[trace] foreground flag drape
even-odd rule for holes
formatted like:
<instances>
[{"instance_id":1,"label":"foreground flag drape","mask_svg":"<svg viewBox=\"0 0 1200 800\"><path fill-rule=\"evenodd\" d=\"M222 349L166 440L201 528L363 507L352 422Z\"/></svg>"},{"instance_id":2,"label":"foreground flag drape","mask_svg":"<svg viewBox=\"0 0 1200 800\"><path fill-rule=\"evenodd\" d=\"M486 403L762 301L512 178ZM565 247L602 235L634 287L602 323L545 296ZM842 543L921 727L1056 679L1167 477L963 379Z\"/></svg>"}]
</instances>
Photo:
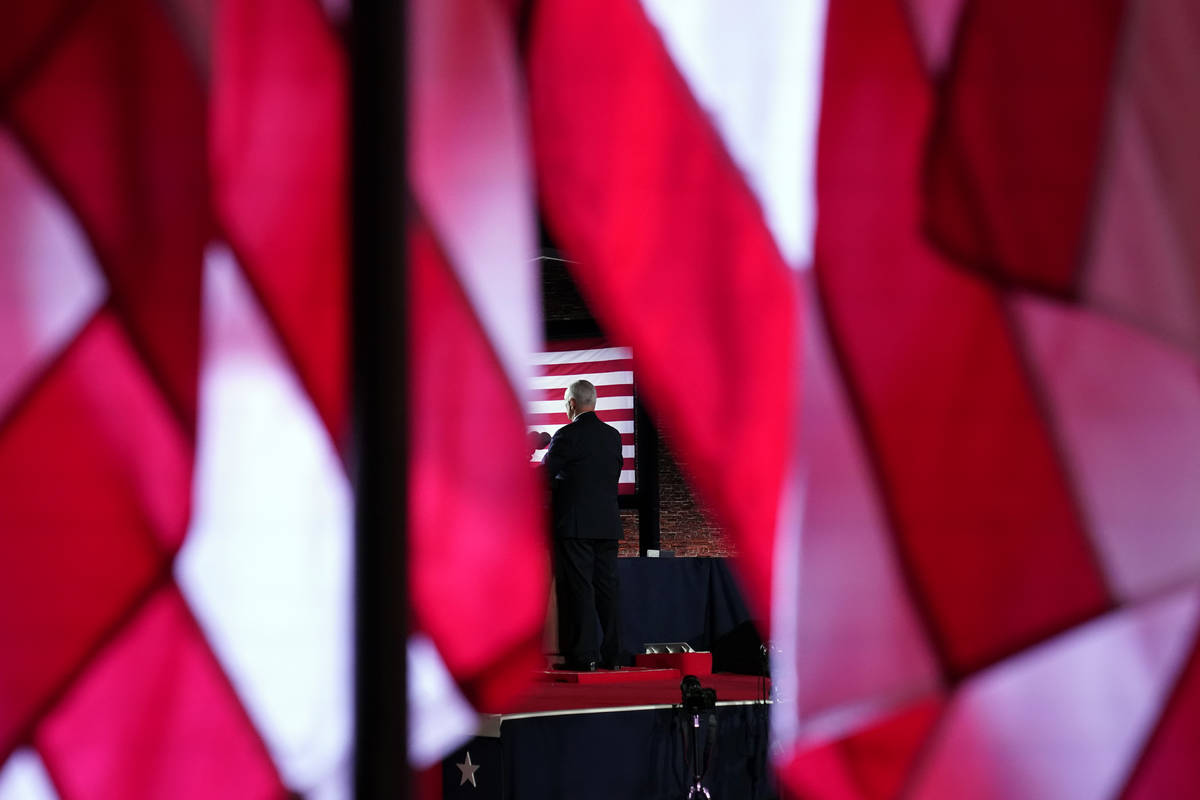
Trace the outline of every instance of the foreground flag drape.
<instances>
[{"instance_id":1,"label":"foreground flag drape","mask_svg":"<svg viewBox=\"0 0 1200 800\"><path fill-rule=\"evenodd\" d=\"M0 613L4 666L0 686L0 788L26 798L343 796L350 763L351 526L349 486L333 435L344 428L344 125L344 79L336 33L315 4L291 1L217 4L209 15L139 0L110 3L55 3L5 10L2 30L32 37L5 48L0 166L3 346L0 353L0 543L6 575ZM305 236L303 257L293 257L298 236ZM219 242L227 236L245 263Z\"/></svg>"},{"instance_id":2,"label":"foreground flag drape","mask_svg":"<svg viewBox=\"0 0 1200 800\"><path fill-rule=\"evenodd\" d=\"M411 549L414 610L420 629L429 635L468 699L480 710L499 711L542 662L540 645L548 592L548 563L542 527L541 490L536 471L527 464L521 406L471 308L430 234L417 229L411 234L413 385ZM490 398L486 413L478 413L478 397ZM504 613L497 610L497 598L504 598Z\"/></svg>"},{"instance_id":3,"label":"foreground flag drape","mask_svg":"<svg viewBox=\"0 0 1200 800\"><path fill-rule=\"evenodd\" d=\"M134 346L145 353L145 365L160 379L185 429L195 425L201 255L209 234L207 171L203 160L206 106L202 83L158 4L149 0L120 0L102 6L62 4L42 50L29 53L28 69L16 73L20 81L4 99L6 121L31 160L73 210L109 286L109 303L134 335ZM12 8L5 16L23 17L23 9Z\"/></svg>"},{"instance_id":4,"label":"foreground flag drape","mask_svg":"<svg viewBox=\"0 0 1200 800\"><path fill-rule=\"evenodd\" d=\"M213 61L213 93L208 150L212 167L215 217L257 294L280 329L283 343L336 444L342 447L348 419L348 302L345 159L348 124L346 56L336 34L316 3L291 0L265 0L251 3L224 2L219 5Z\"/></svg>"},{"instance_id":5,"label":"foreground flag drape","mask_svg":"<svg viewBox=\"0 0 1200 800\"><path fill-rule=\"evenodd\" d=\"M637 2L551 2L536 5L531 23L528 63L534 148L543 208L550 231L576 264L573 276L614 339L630 346L640 367L639 380L649 407L662 410L656 417L715 516L737 545L749 600L759 619L767 619L774 537L796 417L797 286L750 189L679 73L653 25Z\"/></svg>"},{"instance_id":6,"label":"foreground flag drape","mask_svg":"<svg viewBox=\"0 0 1200 800\"><path fill-rule=\"evenodd\" d=\"M1142 100L1159 124L1149 151L1086 138L1107 120L1120 119L1125 69L1137 75L1178 56L1117 60L1105 48L1119 39L1132 48L1139 34L1113 26L1157 21L1160 47L1187 36L1164 36L1170 4L1144 3L1122 17L1111 4L971 4L961 18L954 2L833 3L829 15L818 171L817 283L835 357L895 545L890 559L907 588L924 630L904 646L897 633L854 628L873 647L892 647L892 681L831 680L836 647L822 647L804 702L817 708L781 777L801 797L1117 797L1193 791L1194 779L1177 761L1181 737L1195 731L1192 678L1197 642L1195 504L1184 500L1199 467L1191 443L1200 420L1200 388L1190 352L1131 312L1186 263L1170 236L1180 206L1162 201L1139 214L1109 186L1160 188L1130 165L1129 154L1170 153L1187 138L1187 124L1161 122L1166 106ZM834 519L826 514L806 516L805 539L825 566L860 562L870 517ZM810 505L821 505L817 492L846 491L857 480L829 442L809 444L815 470L834 470L809 484ZM820 575L801 587L802 617L843 618L873 593L821 597ZM1115 266L1146 281L1126 281L1120 307L1096 301L1094 277ZM912 654L926 637L940 665L941 681L929 683ZM1183 168L1163 183L1177 199L1192 185ZM1082 301L1076 308L1014 290L1015 286ZM1096 217L1117 204L1146 226L1120 223L1124 214ZM864 531L832 543L831 532L849 524ZM1195 320L1177 303L1158 318ZM810 652L822 645L820 624L808 625ZM1191 30L1189 13L1176 10L1176 29ZM957 54L947 61L946 24ZM938 73L948 82L942 94L933 91Z\"/></svg>"},{"instance_id":7,"label":"foreground flag drape","mask_svg":"<svg viewBox=\"0 0 1200 800\"><path fill-rule=\"evenodd\" d=\"M424 0L413 5L409 172L418 211L409 223L412 272L409 313L411 342L410 569L415 628L430 639L449 674L476 709L495 711L526 683L542 660L540 644L547 603L549 572L539 478L527 461L525 408L534 352L541 330L534 243L535 231L524 105L512 22L499 4ZM429 716L412 719L413 762L424 765L474 731L474 719L465 717L459 730L438 730L449 718L444 710L461 702L450 694L434 702L410 692L415 708L429 708ZM451 688L448 682L416 674L410 686Z\"/></svg>"},{"instance_id":8,"label":"foreground flag drape","mask_svg":"<svg viewBox=\"0 0 1200 800\"><path fill-rule=\"evenodd\" d=\"M952 674L968 673L1023 645L1106 609L1108 596L1035 395L1024 372L1020 349L997 291L960 274L924 242L919 232L921 138L933 112L931 88L898 7L883 1L874 7L835 6L830 11L818 191L822 217L817 239L817 278L850 390L856 395L863 432L874 454L899 547L945 669ZM861 38L867 14L888 20L871 28L870 46ZM877 102L874 87L886 87L888 103Z\"/></svg>"},{"instance_id":9,"label":"foreground flag drape","mask_svg":"<svg viewBox=\"0 0 1200 800\"><path fill-rule=\"evenodd\" d=\"M1057 1L1049 3L977 2L965 19L956 58L947 69L944 104L932 132L928 163L928 226L936 241L970 267L1009 283L1071 299L1138 327L1195 356L1200 353L1200 243L1193 223L1200 210L1200 170L1188 144L1200 133L1200 112L1176 100L1196 93L1200 58L1196 46L1200 12L1191 2Z\"/></svg>"},{"instance_id":10,"label":"foreground flag drape","mask_svg":"<svg viewBox=\"0 0 1200 800\"><path fill-rule=\"evenodd\" d=\"M820 23L752 8L750 34L658 1L533 4L523 76L510 6L430 1L415 4L412 180L412 277L414 645L435 714L413 720L423 764L470 728L474 708L498 708L537 662L547 579L538 482L524 457L529 354L538 349L531 154L550 231L580 264L576 278L617 341L631 347L647 396L700 493L740 548L750 603L765 620L773 575L791 649L774 662L796 676L776 704L784 795L859 798L1151 798L1200 794L1191 751L1200 735L1200 500L1200 378L1197 373L1195 104L1197 10L1184 0L1077 3L833 0ZM0 17L0 518L0 797L329 797L344 794L349 766L350 491L338 445L345 424L344 305L344 61L337 30L309 0L218 3L214 19L176 4L123 0L111 3L48 3ZM705 65L732 63L731 75L783 74L797 64L726 45L814 35L825 57L803 73L820 84L820 140L815 162L782 82L726 81ZM776 536L801 402L817 428L799 439L808 473L800 541ZM796 204L805 182L815 168L819 214ZM755 131L783 131L766 157L754 157Z\"/></svg>"},{"instance_id":11,"label":"foreground flag drape","mask_svg":"<svg viewBox=\"0 0 1200 800\"><path fill-rule=\"evenodd\" d=\"M808 797L1105 797L1184 784L1175 749L1196 723L1189 716L1196 647L1196 505L1190 501L1200 395L1191 357L1093 312L1134 321L1169 343L1197 319L1183 277L1196 261L1187 256L1188 165L1180 159L1190 117L1146 87L1183 80L1190 13L1169 3L1082 6L882 0L831 4L826 30L817 179L818 214L804 410L822 429L801 436L808 473L801 548L777 552L795 559L795 697L781 697L772 713L797 717L782 757L784 789ZM688 354L748 306L737 287L750 271L730 227L741 217L727 205L745 196L777 211L725 114L756 112L727 98L753 86L715 88L698 64L721 63L723 36L704 37L705 17L672 12L651 0L591 11L536 5L528 47L535 149L545 215L557 242L581 265L576 280L614 334L632 345L649 396L722 363L718 357L697 371ZM721 493L739 485L731 473L708 485L702 438L688 440L688 411L661 422L722 523ZM642 359L639 336L653 343L664 320L674 324L682 357ZM1091 136L1113 118L1111 86L1139 114L1104 147ZM1074 310L1011 290L1014 286L1083 299L1089 310ZM1116 40L1157 44L1158 58L1113 57ZM727 295L710 307L695 299L714 280ZM791 241L772 219L755 223L783 244ZM688 213L718 207L698 232ZM714 151L734 171L703 171ZM740 387L723 386L727 399L748 403ZM688 249L720 229L720 245ZM1120 258L1142 245L1152 248L1137 262ZM1080 264L1101 278L1079 284ZM1097 165L1113 164L1116 177L1097 174Z\"/></svg>"},{"instance_id":12,"label":"foreground flag drape","mask_svg":"<svg viewBox=\"0 0 1200 800\"><path fill-rule=\"evenodd\" d=\"M29 740L46 715L165 578L187 526L198 354L200 255L206 229L204 213L203 100L199 83L152 3L124 2L69 15L70 26L52 28L54 36L36 66L13 73L4 98L5 205L32 224L5 226L4 259L6 320L19 330L6 348L5 379L20 387L0 410L0 532L4 667L0 685L0 761ZM161 124L173 136L140 147L129 130ZM62 250L49 249L57 236L71 243ZM50 329L41 327L56 317L63 321ZM161 228L158 239L141 233ZM169 319L169 331L152 336ZM53 329L53 344L42 337Z\"/></svg>"},{"instance_id":13,"label":"foreground flag drape","mask_svg":"<svg viewBox=\"0 0 1200 800\"><path fill-rule=\"evenodd\" d=\"M1030 2L983 2L974 3L959 34L955 58L947 65L945 99L933 131L928 175L934 231L950 252L963 263L1062 295L1075 290L1101 141L1099 135L1108 110L1110 79L1116 66L1119 27L1126 4L1123 0Z\"/></svg>"},{"instance_id":14,"label":"foreground flag drape","mask_svg":"<svg viewBox=\"0 0 1200 800\"><path fill-rule=\"evenodd\" d=\"M221 2L208 9L143 0L113 3L50 3L4 11L0 135L0 339L0 584L0 765L0 787L44 797L224 797L342 796L350 773L351 494L340 449L346 428L346 60L340 33L319 4L303 0ZM416 195L438 238L414 238L419 349L413 406L419 410L414 549L416 629L439 649L422 648L483 708L509 696L535 662L547 597L539 488L524 459L523 395L538 324L533 293L531 194L512 158L525 148L508 16L426 4L435 14L434 58L432 143L415 158ZM472 148L481 109L486 121L512 123L494 151ZM499 165L492 204L469 217L485 164ZM446 79L484 106L444 105ZM500 57L510 65L501 83L478 83ZM495 615L495 598L504 596L509 614Z\"/></svg>"}]
</instances>

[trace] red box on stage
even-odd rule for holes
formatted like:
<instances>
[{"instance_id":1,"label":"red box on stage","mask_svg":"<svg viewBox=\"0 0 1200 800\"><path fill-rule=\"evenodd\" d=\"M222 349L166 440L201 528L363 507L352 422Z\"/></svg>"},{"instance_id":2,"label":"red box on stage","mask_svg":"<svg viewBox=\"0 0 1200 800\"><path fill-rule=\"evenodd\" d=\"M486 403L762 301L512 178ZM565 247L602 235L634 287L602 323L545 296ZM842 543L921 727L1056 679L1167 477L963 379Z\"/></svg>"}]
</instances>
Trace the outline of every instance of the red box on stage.
<instances>
[{"instance_id":1,"label":"red box on stage","mask_svg":"<svg viewBox=\"0 0 1200 800\"><path fill-rule=\"evenodd\" d=\"M685 652L649 653L635 655L635 663L637 667L670 668L677 669L681 675L693 675L700 676L712 674L712 653L707 651L699 652Z\"/></svg>"},{"instance_id":2,"label":"red box on stage","mask_svg":"<svg viewBox=\"0 0 1200 800\"><path fill-rule=\"evenodd\" d=\"M666 680L677 680L681 677L671 667L657 668L644 668L640 666L613 670L602 669L588 672L574 671L546 670L541 673L543 681L561 683L598 684L621 684L655 682Z\"/></svg>"}]
</instances>

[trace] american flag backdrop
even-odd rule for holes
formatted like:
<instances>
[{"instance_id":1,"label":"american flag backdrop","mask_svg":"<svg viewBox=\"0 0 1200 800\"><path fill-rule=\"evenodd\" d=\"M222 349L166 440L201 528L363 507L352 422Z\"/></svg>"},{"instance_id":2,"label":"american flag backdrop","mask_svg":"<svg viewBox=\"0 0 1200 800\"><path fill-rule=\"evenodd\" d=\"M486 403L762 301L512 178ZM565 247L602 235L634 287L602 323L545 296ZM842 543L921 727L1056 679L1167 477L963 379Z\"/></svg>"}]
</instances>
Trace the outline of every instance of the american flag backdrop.
<instances>
[{"instance_id":1,"label":"american flag backdrop","mask_svg":"<svg viewBox=\"0 0 1200 800\"><path fill-rule=\"evenodd\" d=\"M528 402L528 420L530 430L552 435L568 422L563 403L564 390L575 380L586 379L595 385L597 393L597 416L621 433L624 461L618 488L620 494L634 494L636 487L634 381L632 352L629 348L608 346L604 340L551 342L552 349L535 354L536 375L532 380L532 397ZM540 461L548 451L541 449L534 452L531 460Z\"/></svg>"}]
</instances>

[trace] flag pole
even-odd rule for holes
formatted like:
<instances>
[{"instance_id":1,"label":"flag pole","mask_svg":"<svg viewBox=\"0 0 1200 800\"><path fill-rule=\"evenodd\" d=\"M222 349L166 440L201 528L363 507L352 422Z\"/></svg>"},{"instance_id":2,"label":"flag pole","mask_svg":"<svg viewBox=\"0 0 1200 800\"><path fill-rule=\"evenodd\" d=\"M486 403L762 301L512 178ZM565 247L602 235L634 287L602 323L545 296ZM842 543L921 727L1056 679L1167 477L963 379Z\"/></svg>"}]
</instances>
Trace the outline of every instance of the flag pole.
<instances>
[{"instance_id":1,"label":"flag pole","mask_svg":"<svg viewBox=\"0 0 1200 800\"><path fill-rule=\"evenodd\" d=\"M355 797L362 799L411 797L411 784L406 755L407 518L406 196L406 4L385 0L352 0L350 40L350 216L352 277L353 419L352 464L356 498L356 542Z\"/></svg>"}]
</instances>

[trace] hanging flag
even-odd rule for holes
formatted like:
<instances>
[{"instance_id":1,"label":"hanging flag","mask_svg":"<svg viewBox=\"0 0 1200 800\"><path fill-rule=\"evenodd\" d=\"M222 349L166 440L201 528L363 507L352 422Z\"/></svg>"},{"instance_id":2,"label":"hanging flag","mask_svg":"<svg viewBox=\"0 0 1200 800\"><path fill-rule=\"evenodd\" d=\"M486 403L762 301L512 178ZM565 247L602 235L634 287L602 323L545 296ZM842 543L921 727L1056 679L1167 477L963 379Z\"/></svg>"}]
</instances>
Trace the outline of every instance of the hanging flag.
<instances>
[{"instance_id":1,"label":"hanging flag","mask_svg":"<svg viewBox=\"0 0 1200 800\"><path fill-rule=\"evenodd\" d=\"M0 550L6 570L0 620L5 658L0 686L0 792L26 797L278 797L345 793L351 768L351 497L336 437L344 425L344 158L344 75L336 33L317 5L293 0L219 4L211 12L142 0L7 10L1 30L27 32L37 44L3 66L6 112L0 143L0 188L7 224L0 228L5 343L0 360ZM305 324L325 339L313 346Z\"/></svg>"},{"instance_id":2,"label":"hanging flag","mask_svg":"<svg viewBox=\"0 0 1200 800\"><path fill-rule=\"evenodd\" d=\"M462 707L454 687L478 710L496 711L528 682L542 662L541 637L547 605L549 568L541 485L527 462L525 405L541 330L533 198L524 107L514 29L498 4L426 0L413 5L409 172L417 210L410 224L411 281L410 306L410 576L415 630L430 639L434 648L419 646L428 675L413 675L411 685L446 689L437 702L415 698L414 709L430 709L410 722L413 762L428 765L473 732L474 719L466 715L459 730L439 730L447 707ZM441 669L454 679L449 683L432 675Z\"/></svg>"},{"instance_id":3,"label":"hanging flag","mask_svg":"<svg viewBox=\"0 0 1200 800\"><path fill-rule=\"evenodd\" d=\"M968 267L1005 283L1074 301L1145 331L1196 357L1200 352L1200 242L1193 223L1200 205L1200 171L1189 145L1200 132L1200 117L1189 104L1173 101L1196 92L1200 61L1193 37L1200 15L1193 3L1170 0L1142 3L1057 1L1049 3L979 2L963 20L956 57L947 67L945 89L930 140L926 188L928 228L935 241Z\"/></svg>"},{"instance_id":4,"label":"hanging flag","mask_svg":"<svg viewBox=\"0 0 1200 800\"><path fill-rule=\"evenodd\" d=\"M629 345L637 355L642 394L706 503L737 546L751 607L765 621L769 604L773 542L791 455L797 408L798 282L765 222L763 210L711 122L681 76L657 29L636 1L539 4L533 9L528 60L534 147L543 209L550 232L575 264L573 274L586 300L613 339Z\"/></svg>"},{"instance_id":5,"label":"hanging flag","mask_svg":"<svg viewBox=\"0 0 1200 800\"><path fill-rule=\"evenodd\" d=\"M528 401L529 431L553 435L569 422L563 403L564 391L572 382L582 379L590 381L597 390L597 415L621 434L624 461L617 490L621 494L632 494L636 491L635 408L633 360L630 348L606 346L607 342L600 339L549 343L547 351L534 354L533 360L537 374L532 380L532 399ZM543 448L534 451L531 462L540 464L547 451Z\"/></svg>"},{"instance_id":6,"label":"hanging flag","mask_svg":"<svg viewBox=\"0 0 1200 800\"><path fill-rule=\"evenodd\" d=\"M793 62L774 59L771 42L812 32L767 3L751 4L731 20L709 7L644 1L603 7L539 3L531 16L529 60L535 154L548 229L577 266L575 280L607 329L638 354L640 385L649 404L716 393L728 405L657 414L669 439L685 456L695 485L750 562L771 563L745 524L723 494L743 489L728 429L725 474L706 460L706 431L730 420L730 405L766 413L747 383L707 382L772 313L740 322L737 337L713 343L746 303L739 282L764 275L737 258L752 237L738 227L738 197L759 205L754 226L790 264L815 263L808 309L800 463L808 468L800 529L779 528L774 593L750 584L752 605L774 596L772 639L791 648L772 662L789 694L773 707L785 790L805 796L940 797L952 785L989 797L1114 795L1126 787L1145 793L1180 779L1171 749L1197 724L1188 714L1195 660L1197 548L1185 533L1200 515L1183 486L1197 474L1190 448L1200 424L1193 365L1178 333L1197 321L1184 280L1190 237L1178 223L1195 183L1182 156L1192 117L1148 88L1185 83L1187 12L1166 1L1124 16L1115 2L1088 9L925 0L834 3L819 26L820 140L815 159L815 248L794 259L809 216L781 214L780 174L804 187L790 160L752 137L788 115L771 81L748 79L763 62L778 76ZM1110 155L1092 137L1112 117L1108 81L1126 69L1131 77L1143 139ZM1155 337L1121 334L1119 323L1007 290L1010 286L1081 299L1085 307L1137 322ZM1039 752L1077 746L1083 725L1091 733L1070 763L1106 763L1107 770L1040 769ZM1111 49L1120 21L1138 31L1130 47L1157 45L1157 58L1117 60ZM1135 260L1110 257L1151 247L1146 285L1130 281ZM1083 289L1072 281L1079 264L1108 257ZM778 508L783 466L770 501L754 494L757 510ZM1117 164L1123 182L1096 176L1096 162ZM1077 680L1084 663L1101 663L1087 686ZM791 132L784 140L803 154L805 139ZM1120 705L1105 700L1119 685L1128 688ZM708 286L720 286L721 300L704 305ZM758 49L738 46L747 26ZM1139 211L1118 198L1148 198ZM1150 299L1174 299L1151 314Z\"/></svg>"}]
</instances>

